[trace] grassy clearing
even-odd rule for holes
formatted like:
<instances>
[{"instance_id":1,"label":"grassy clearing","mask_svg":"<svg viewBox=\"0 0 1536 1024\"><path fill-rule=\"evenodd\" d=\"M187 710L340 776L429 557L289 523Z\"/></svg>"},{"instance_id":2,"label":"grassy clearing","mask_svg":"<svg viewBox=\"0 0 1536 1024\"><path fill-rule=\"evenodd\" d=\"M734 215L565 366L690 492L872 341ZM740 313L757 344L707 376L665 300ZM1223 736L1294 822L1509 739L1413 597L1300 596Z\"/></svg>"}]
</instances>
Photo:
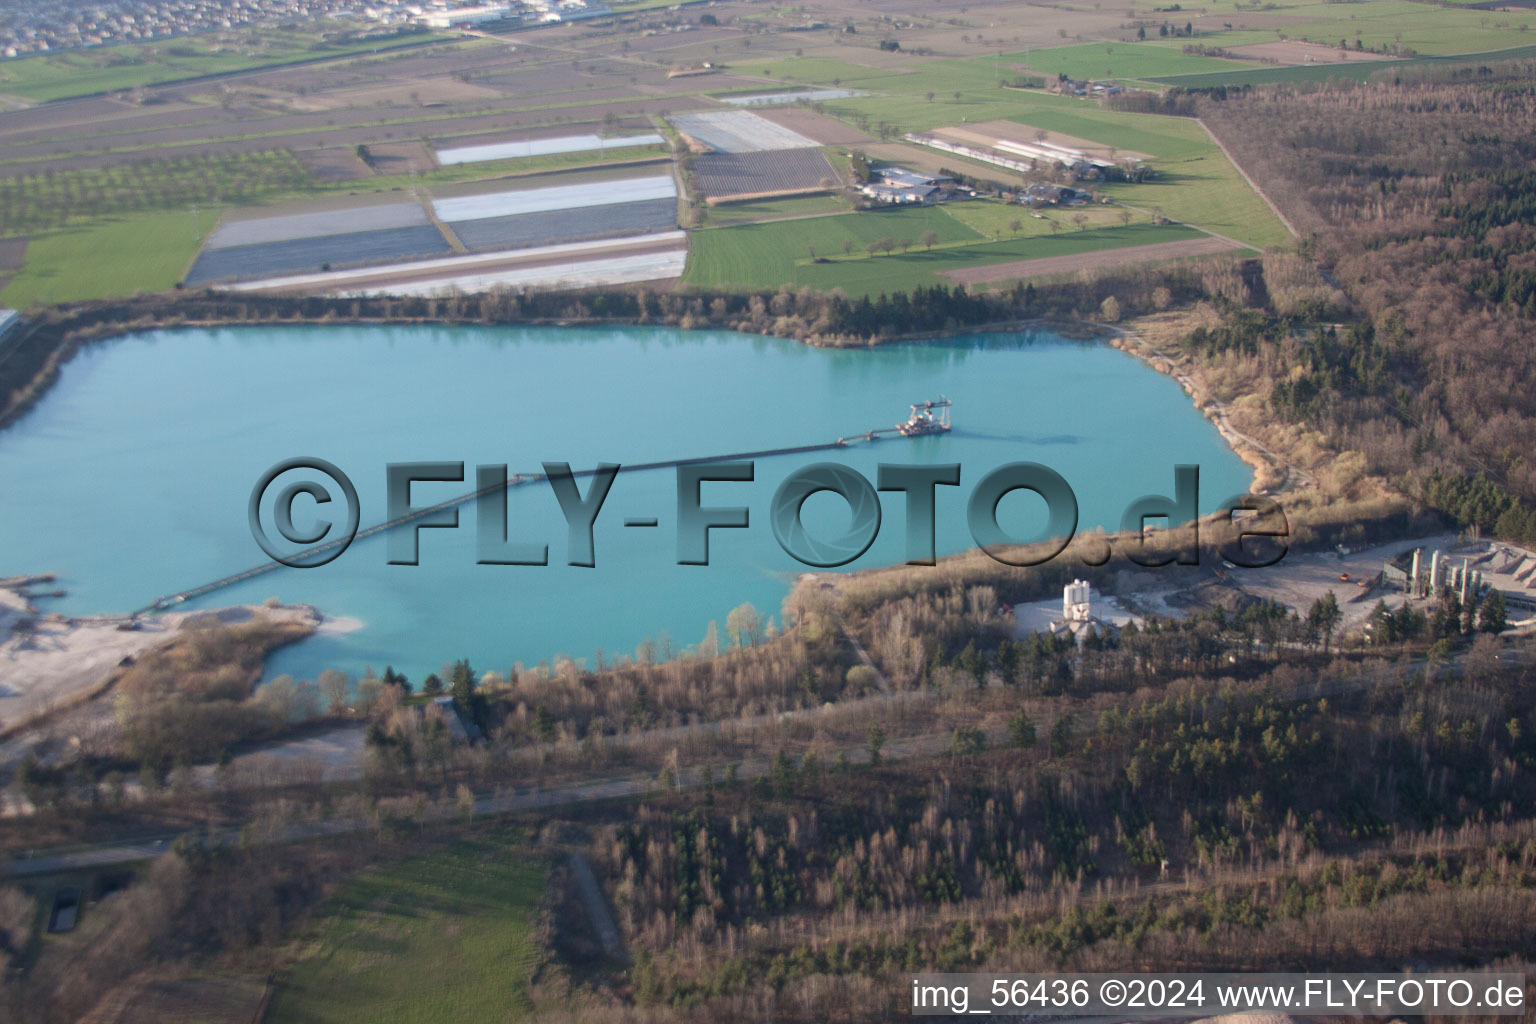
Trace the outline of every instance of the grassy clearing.
<instances>
[{"instance_id":1,"label":"grassy clearing","mask_svg":"<svg viewBox=\"0 0 1536 1024\"><path fill-rule=\"evenodd\" d=\"M1171 219L1192 224L1259 248L1294 244L1295 239L1260 195L1252 189L1234 164L1223 154L1200 123L1188 119L1166 118L1170 131L1179 131L1189 142L1188 156L1154 162L1159 177L1140 184L1113 184L1102 190L1115 201L1161 213Z\"/></svg>"},{"instance_id":2,"label":"grassy clearing","mask_svg":"<svg viewBox=\"0 0 1536 1024\"><path fill-rule=\"evenodd\" d=\"M1483 63L1500 60L1528 59L1536 57L1536 42L1531 45L1481 53L1470 53L1453 56L1433 56L1385 61L1363 61L1344 64L1273 67L1255 70L1169 77L1155 80L1161 84L1176 85L1188 88L1202 88L1280 83L1326 82L1331 79L1365 82L1378 75L1394 76L1404 71L1452 67L1461 64Z\"/></svg>"},{"instance_id":3,"label":"grassy clearing","mask_svg":"<svg viewBox=\"0 0 1536 1024\"><path fill-rule=\"evenodd\" d=\"M1131 224L1149 221L1151 215L1110 206L1090 206L1041 210L1043 217L1036 217L1026 208L993 200L976 200L951 203L942 207L947 213L984 237L997 239L1014 237L1052 234L1051 221L1058 223L1058 230L1075 230L1074 216L1081 215L1089 228L1111 227L1122 224L1121 213L1129 213Z\"/></svg>"},{"instance_id":4,"label":"grassy clearing","mask_svg":"<svg viewBox=\"0 0 1536 1024\"><path fill-rule=\"evenodd\" d=\"M826 250L829 263L813 263L805 252L804 232L798 235L782 229L803 229L816 220L698 232L694 237L685 283L704 286L752 288L807 287L827 291L840 287L850 298L944 283L938 272L1018 260L1058 256L1201 237L1199 230L1180 225L1157 226L1147 223L1084 230L1064 229L1057 235L1024 233L998 241L985 241L941 208L900 212L940 214L974 239L942 237L930 251L917 241L909 251L874 256L857 249L845 257L840 245ZM861 214L824 220L837 221L857 219L878 222L890 214ZM877 229L876 237L899 237Z\"/></svg>"},{"instance_id":5,"label":"grassy clearing","mask_svg":"<svg viewBox=\"0 0 1536 1024\"><path fill-rule=\"evenodd\" d=\"M1367 47L1399 44L1425 55L1447 55L1502 48L1528 41L1532 23L1536 23L1536 12L1524 11L1510 12L1456 10L1399 0L1367 0L1342 7L1335 4L1319 4L1300 7L1294 12L1308 19L1305 23L1286 27L1286 34L1293 39L1305 38L1333 45L1343 38L1352 43L1358 37Z\"/></svg>"},{"instance_id":6,"label":"grassy clearing","mask_svg":"<svg viewBox=\"0 0 1536 1024\"><path fill-rule=\"evenodd\" d=\"M529 1011L527 993L538 954L533 935L534 918L543 895L546 872L511 836L504 834L458 841L448 850L370 871L353 880L332 900L299 961L281 977L266 1019L291 1024L335 1024L388 1021L398 1024L436 1024L450 1020L513 1021Z\"/></svg>"},{"instance_id":7,"label":"grassy clearing","mask_svg":"<svg viewBox=\"0 0 1536 1024\"><path fill-rule=\"evenodd\" d=\"M1279 1L1262 7L1263 15L1281 15L1287 20L1283 26L1252 28L1246 23L1256 8L1241 6L1238 0L1208 0L1199 7L1205 15L1225 15L1224 22L1232 24L1232 31L1203 32L1195 42L1225 46L1287 38L1334 45L1342 38L1352 43L1358 36L1366 46L1402 45L1424 55L1446 55L1491 50L1518 44L1525 33L1536 29L1536 11L1461 10L1453 6L1433 6L1408 0L1351 0L1348 4ZM1186 39L1157 39L1146 42L1181 49ZM1164 15L1170 23L1182 25L1190 14L1170 13Z\"/></svg>"},{"instance_id":8,"label":"grassy clearing","mask_svg":"<svg viewBox=\"0 0 1536 1024\"><path fill-rule=\"evenodd\" d=\"M32 305L76 301L170 289L182 278L206 235L219 217L219 207L203 207L195 214L185 211L101 220L88 225L63 228L30 237L25 264L0 295L0 305L24 309Z\"/></svg>"},{"instance_id":9,"label":"grassy clearing","mask_svg":"<svg viewBox=\"0 0 1536 1024\"><path fill-rule=\"evenodd\" d=\"M370 53L451 38L434 33L416 33L393 38L331 43L321 39L324 32L353 32L355 28L333 22L320 24L317 31L291 32L268 28L243 28L211 36L175 39L139 45L122 44L95 49L29 57L0 64L0 92L33 101L44 101L171 82L208 75L362 53Z\"/></svg>"},{"instance_id":10,"label":"grassy clearing","mask_svg":"<svg viewBox=\"0 0 1536 1024\"><path fill-rule=\"evenodd\" d=\"M684 283L710 287L735 285L748 288L773 287L797 282L798 262L811 259L811 252L829 257L843 254L845 241L856 253L880 238L920 240L931 229L941 242L980 240L980 235L935 206L843 215L711 229L694 233ZM828 265L813 265L813 270L823 270Z\"/></svg>"},{"instance_id":11,"label":"grassy clearing","mask_svg":"<svg viewBox=\"0 0 1536 1024\"><path fill-rule=\"evenodd\" d=\"M1227 70L1245 65L1225 59L1186 54L1182 50L1150 43L1103 42L1036 50L1003 55L1004 63L1027 64L1031 72L1053 79L1060 73L1075 79L1138 79L1158 76ZM1180 11L1165 16L1182 26Z\"/></svg>"},{"instance_id":12,"label":"grassy clearing","mask_svg":"<svg viewBox=\"0 0 1536 1024\"><path fill-rule=\"evenodd\" d=\"M730 69L732 73L744 75L768 75L786 84L813 82L831 84L836 82L846 86L852 83L860 83L860 87L872 86L872 79L892 79L902 75L903 71L833 58L812 56L797 58L785 54L782 58L774 57L732 62ZM753 91L775 91L767 87Z\"/></svg>"}]
</instances>

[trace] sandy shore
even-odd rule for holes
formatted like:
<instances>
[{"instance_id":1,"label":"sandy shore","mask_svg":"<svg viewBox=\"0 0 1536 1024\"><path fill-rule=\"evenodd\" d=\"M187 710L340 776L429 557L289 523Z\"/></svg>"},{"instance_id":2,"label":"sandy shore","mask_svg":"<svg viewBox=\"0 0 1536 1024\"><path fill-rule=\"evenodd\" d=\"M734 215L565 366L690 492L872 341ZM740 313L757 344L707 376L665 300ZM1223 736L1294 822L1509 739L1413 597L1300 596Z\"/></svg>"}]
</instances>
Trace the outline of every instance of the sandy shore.
<instances>
[{"instance_id":1,"label":"sandy shore","mask_svg":"<svg viewBox=\"0 0 1536 1024\"><path fill-rule=\"evenodd\" d=\"M10 735L49 714L79 704L102 692L125 662L170 639L190 619L212 617L232 625L261 617L284 621L316 623L317 613L306 606L263 607L255 604L215 610L172 612L141 619L131 628L124 628L125 617L73 617L44 613L31 605L20 588L0 588L0 737Z\"/></svg>"}]
</instances>

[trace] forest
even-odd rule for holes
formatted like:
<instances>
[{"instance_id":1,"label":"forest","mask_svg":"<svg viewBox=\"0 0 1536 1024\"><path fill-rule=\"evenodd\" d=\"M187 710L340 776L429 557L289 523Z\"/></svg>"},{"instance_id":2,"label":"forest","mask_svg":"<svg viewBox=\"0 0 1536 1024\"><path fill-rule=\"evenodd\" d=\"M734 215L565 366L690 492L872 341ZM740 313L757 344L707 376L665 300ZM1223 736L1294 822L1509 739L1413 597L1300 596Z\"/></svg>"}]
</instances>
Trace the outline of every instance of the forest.
<instances>
[{"instance_id":1,"label":"forest","mask_svg":"<svg viewBox=\"0 0 1536 1024\"><path fill-rule=\"evenodd\" d=\"M1536 108L1529 61L1438 70L1367 84L1284 86L1183 97L1305 234L1301 252L1349 297L1344 327L1305 328L1278 313L1286 304L1254 296L1227 309L1221 331L1196 332L1187 343L1209 360L1252 362L1272 384L1268 401L1277 417L1319 428L1338 449L1364 452L1372 471L1392 480L1402 492L1486 533L1528 543L1536 540L1536 468L1528 454L1536 448L1536 352L1528 342L1536 325L1532 262L1536 249L1536 178L1529 169L1536 150L1531 130Z\"/></svg>"}]
</instances>

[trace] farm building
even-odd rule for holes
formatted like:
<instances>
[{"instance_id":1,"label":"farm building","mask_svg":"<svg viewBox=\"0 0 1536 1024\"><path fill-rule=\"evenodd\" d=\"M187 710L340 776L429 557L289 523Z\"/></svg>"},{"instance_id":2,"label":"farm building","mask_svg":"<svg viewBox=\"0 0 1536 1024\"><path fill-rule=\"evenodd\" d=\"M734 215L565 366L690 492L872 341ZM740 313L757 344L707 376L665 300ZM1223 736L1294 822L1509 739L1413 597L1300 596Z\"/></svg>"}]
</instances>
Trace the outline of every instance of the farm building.
<instances>
[{"instance_id":1,"label":"farm building","mask_svg":"<svg viewBox=\"0 0 1536 1024\"><path fill-rule=\"evenodd\" d=\"M899 167L892 166L872 169L870 182L861 187L860 193L885 204L932 203L953 192L955 184L953 178L945 175L931 175Z\"/></svg>"},{"instance_id":2,"label":"farm building","mask_svg":"<svg viewBox=\"0 0 1536 1024\"><path fill-rule=\"evenodd\" d=\"M1028 186L1020 195L1019 203L1031 207L1037 207L1053 205L1062 206L1077 206L1089 204L1092 195L1083 191L1064 186L1036 183Z\"/></svg>"},{"instance_id":3,"label":"farm building","mask_svg":"<svg viewBox=\"0 0 1536 1024\"><path fill-rule=\"evenodd\" d=\"M946 175L933 175L893 166L874 169L871 174L886 184L916 187L931 186L945 190L954 187L954 179Z\"/></svg>"},{"instance_id":4,"label":"farm building","mask_svg":"<svg viewBox=\"0 0 1536 1024\"><path fill-rule=\"evenodd\" d=\"M934 202L938 196L939 190L937 186L927 185L909 185L897 183L873 182L863 186L860 190L862 194L881 203L894 204L925 204Z\"/></svg>"}]
</instances>

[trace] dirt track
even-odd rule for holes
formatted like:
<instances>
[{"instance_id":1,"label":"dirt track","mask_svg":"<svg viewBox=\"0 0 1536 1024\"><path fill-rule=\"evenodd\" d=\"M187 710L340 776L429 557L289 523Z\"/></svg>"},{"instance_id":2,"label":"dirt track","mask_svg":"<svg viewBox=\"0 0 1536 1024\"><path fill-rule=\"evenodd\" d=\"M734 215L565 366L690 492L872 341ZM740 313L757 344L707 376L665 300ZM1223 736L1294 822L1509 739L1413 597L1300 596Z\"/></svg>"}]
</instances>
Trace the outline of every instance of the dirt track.
<instances>
[{"instance_id":1,"label":"dirt track","mask_svg":"<svg viewBox=\"0 0 1536 1024\"><path fill-rule=\"evenodd\" d=\"M941 276L953 282L971 285L1064 273L1188 256L1207 255L1230 250L1235 247L1225 239L1208 236L1201 238L1101 250L1077 254L1013 261L972 268L940 272Z\"/></svg>"}]
</instances>

